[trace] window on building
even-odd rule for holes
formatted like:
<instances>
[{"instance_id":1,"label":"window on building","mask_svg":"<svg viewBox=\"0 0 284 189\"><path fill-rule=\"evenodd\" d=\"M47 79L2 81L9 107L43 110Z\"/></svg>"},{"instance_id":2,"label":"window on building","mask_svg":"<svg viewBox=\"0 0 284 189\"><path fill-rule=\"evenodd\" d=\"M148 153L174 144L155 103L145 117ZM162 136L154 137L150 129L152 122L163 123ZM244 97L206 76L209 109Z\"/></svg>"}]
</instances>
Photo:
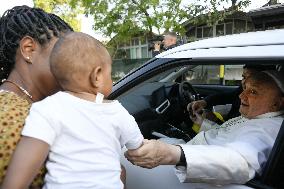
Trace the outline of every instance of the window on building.
<instances>
[{"instance_id":1,"label":"window on building","mask_svg":"<svg viewBox=\"0 0 284 189\"><path fill-rule=\"evenodd\" d=\"M196 37L199 38L208 38L213 36L213 28L208 26L201 26L203 27L198 27L196 33Z\"/></svg>"},{"instance_id":2,"label":"window on building","mask_svg":"<svg viewBox=\"0 0 284 189\"><path fill-rule=\"evenodd\" d=\"M232 22L228 23L225 23L225 31L226 29L225 34L228 35L229 35L233 33L233 26Z\"/></svg>"},{"instance_id":3,"label":"window on building","mask_svg":"<svg viewBox=\"0 0 284 189\"><path fill-rule=\"evenodd\" d=\"M133 58L135 59L140 59L141 57L141 52L140 47L136 47L138 48L135 48L136 52L136 57Z\"/></svg>"},{"instance_id":4,"label":"window on building","mask_svg":"<svg viewBox=\"0 0 284 189\"><path fill-rule=\"evenodd\" d=\"M130 58L132 59L136 59L136 49L135 48L131 48L130 51Z\"/></svg>"},{"instance_id":5,"label":"window on building","mask_svg":"<svg viewBox=\"0 0 284 189\"><path fill-rule=\"evenodd\" d=\"M195 38L196 37L195 33L195 29L191 29L193 30L190 30L187 34L188 37L191 38Z\"/></svg>"},{"instance_id":6,"label":"window on building","mask_svg":"<svg viewBox=\"0 0 284 189\"><path fill-rule=\"evenodd\" d=\"M130 44L126 46L122 46L121 50L122 49L125 53L125 56L122 57L126 58L131 59L150 58L148 57L152 55L149 53L148 52L148 48L147 37L145 36L141 36L143 37L138 37L132 38L132 39L128 41L131 42L131 46Z\"/></svg>"},{"instance_id":7,"label":"window on building","mask_svg":"<svg viewBox=\"0 0 284 189\"><path fill-rule=\"evenodd\" d=\"M219 24L217 25L216 26L216 36L221 36L225 34L224 29L224 24Z\"/></svg>"},{"instance_id":8,"label":"window on building","mask_svg":"<svg viewBox=\"0 0 284 189\"><path fill-rule=\"evenodd\" d=\"M127 56L125 58L129 59L130 57L131 59L130 50L131 49L125 49L126 55Z\"/></svg>"},{"instance_id":9,"label":"window on building","mask_svg":"<svg viewBox=\"0 0 284 189\"><path fill-rule=\"evenodd\" d=\"M146 44L146 37L144 36L140 38L141 45Z\"/></svg>"},{"instance_id":10,"label":"window on building","mask_svg":"<svg viewBox=\"0 0 284 189\"><path fill-rule=\"evenodd\" d=\"M202 32L203 34L202 29L202 27L198 27L197 30L196 37L198 38L202 38L203 36Z\"/></svg>"},{"instance_id":11,"label":"window on building","mask_svg":"<svg viewBox=\"0 0 284 189\"><path fill-rule=\"evenodd\" d=\"M142 47L141 49L142 55L141 59L142 58L148 58L148 47Z\"/></svg>"},{"instance_id":12,"label":"window on building","mask_svg":"<svg viewBox=\"0 0 284 189\"><path fill-rule=\"evenodd\" d=\"M203 27L203 38L208 38L213 36L213 28L211 27Z\"/></svg>"},{"instance_id":13,"label":"window on building","mask_svg":"<svg viewBox=\"0 0 284 189\"><path fill-rule=\"evenodd\" d=\"M135 46L139 45L139 38L133 38L132 40L132 44L130 45Z\"/></svg>"},{"instance_id":14,"label":"window on building","mask_svg":"<svg viewBox=\"0 0 284 189\"><path fill-rule=\"evenodd\" d=\"M234 25L235 25L234 29L234 33L239 33L246 32L246 21L242 20L235 20Z\"/></svg>"},{"instance_id":15,"label":"window on building","mask_svg":"<svg viewBox=\"0 0 284 189\"><path fill-rule=\"evenodd\" d=\"M248 31L253 31L254 29L253 23L251 22L247 22L247 31L250 32Z\"/></svg>"}]
</instances>

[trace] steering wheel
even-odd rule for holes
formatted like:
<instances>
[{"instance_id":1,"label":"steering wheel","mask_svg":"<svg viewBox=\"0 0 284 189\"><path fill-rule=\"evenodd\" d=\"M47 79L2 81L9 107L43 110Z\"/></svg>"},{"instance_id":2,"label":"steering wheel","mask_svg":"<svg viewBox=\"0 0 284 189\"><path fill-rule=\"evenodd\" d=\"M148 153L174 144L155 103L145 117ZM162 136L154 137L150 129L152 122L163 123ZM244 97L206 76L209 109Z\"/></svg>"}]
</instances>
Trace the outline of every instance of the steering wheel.
<instances>
[{"instance_id":1,"label":"steering wheel","mask_svg":"<svg viewBox=\"0 0 284 189\"><path fill-rule=\"evenodd\" d=\"M198 100L198 95L196 94L198 94L189 82L185 81L184 81L180 83L179 88L179 98L182 106L186 108L189 103L193 101Z\"/></svg>"},{"instance_id":2,"label":"steering wheel","mask_svg":"<svg viewBox=\"0 0 284 189\"><path fill-rule=\"evenodd\" d=\"M188 141L188 136L191 138L195 136L197 134L192 129L193 122L190 118L189 114L186 109L188 104L193 101L198 99L198 94L196 91L189 82L185 81L182 81L178 86L178 100L176 104L172 103L172 114L170 120L170 122L168 122L168 125L171 125L179 129L174 130L172 127L169 131L171 134L168 133L167 135L171 135L175 137L176 138L182 138L186 141ZM178 132L175 130L181 131L183 132Z\"/></svg>"}]
</instances>

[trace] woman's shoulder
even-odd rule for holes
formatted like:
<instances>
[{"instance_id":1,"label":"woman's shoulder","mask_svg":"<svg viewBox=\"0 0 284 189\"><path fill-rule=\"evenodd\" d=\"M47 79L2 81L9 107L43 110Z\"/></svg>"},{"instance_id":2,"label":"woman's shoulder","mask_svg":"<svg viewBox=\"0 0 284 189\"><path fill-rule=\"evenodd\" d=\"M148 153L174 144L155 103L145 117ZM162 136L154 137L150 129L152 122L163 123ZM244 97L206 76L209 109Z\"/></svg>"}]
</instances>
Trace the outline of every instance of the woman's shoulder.
<instances>
[{"instance_id":1,"label":"woman's shoulder","mask_svg":"<svg viewBox=\"0 0 284 189\"><path fill-rule=\"evenodd\" d=\"M24 99L23 99L14 93L6 91L0 91L0 120L1 118L0 127L1 138L0 141L0 146L3 148L0 148L0 154L4 155L0 159L0 184L4 176L6 168L7 167L15 147L19 140L24 123L27 116L30 108L30 104Z\"/></svg>"},{"instance_id":2,"label":"woman's shoulder","mask_svg":"<svg viewBox=\"0 0 284 189\"><path fill-rule=\"evenodd\" d=\"M27 100L23 99L14 93L6 91L0 91L0 114L1 122L0 127L10 126L5 128L13 128L13 126L14 126L20 130L21 129L25 119L27 116L29 112L29 110L31 106Z\"/></svg>"}]
</instances>

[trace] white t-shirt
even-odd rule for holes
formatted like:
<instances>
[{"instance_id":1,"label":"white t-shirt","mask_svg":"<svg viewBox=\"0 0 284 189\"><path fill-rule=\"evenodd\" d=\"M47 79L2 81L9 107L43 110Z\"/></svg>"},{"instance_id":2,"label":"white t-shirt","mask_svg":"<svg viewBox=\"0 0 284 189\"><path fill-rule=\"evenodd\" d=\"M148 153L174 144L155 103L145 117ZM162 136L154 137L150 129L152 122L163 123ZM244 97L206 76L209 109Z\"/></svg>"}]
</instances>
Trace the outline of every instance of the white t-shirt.
<instances>
[{"instance_id":1,"label":"white t-shirt","mask_svg":"<svg viewBox=\"0 0 284 189\"><path fill-rule=\"evenodd\" d=\"M124 188L120 178L121 168L119 159L120 159L121 148L125 145L129 149L137 149L142 143L143 137L134 119L118 101L112 101L108 103L97 103L84 100L71 95L65 92L58 92L58 93L32 105L30 112L26 120L22 135L36 138L50 144L50 152L46 165L48 172L45 178L45 184L44 188L53 189L67 189L76 188L85 189L94 188L101 189Z\"/></svg>"}]
</instances>

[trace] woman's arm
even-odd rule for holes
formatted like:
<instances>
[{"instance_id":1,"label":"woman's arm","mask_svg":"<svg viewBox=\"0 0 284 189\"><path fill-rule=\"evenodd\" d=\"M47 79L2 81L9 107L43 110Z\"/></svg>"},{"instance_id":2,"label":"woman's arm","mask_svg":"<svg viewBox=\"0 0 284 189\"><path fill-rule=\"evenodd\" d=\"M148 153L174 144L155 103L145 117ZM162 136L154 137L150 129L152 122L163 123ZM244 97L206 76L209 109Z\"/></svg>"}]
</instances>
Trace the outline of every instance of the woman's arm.
<instances>
[{"instance_id":1,"label":"woman's arm","mask_svg":"<svg viewBox=\"0 0 284 189\"><path fill-rule=\"evenodd\" d=\"M40 140L30 137L22 136L21 140L17 145L16 149L13 155L7 171L7 173L3 183L2 188L9 189L22 189L27 188L31 183L45 161L48 155L50 146L46 143Z\"/></svg>"}]
</instances>

